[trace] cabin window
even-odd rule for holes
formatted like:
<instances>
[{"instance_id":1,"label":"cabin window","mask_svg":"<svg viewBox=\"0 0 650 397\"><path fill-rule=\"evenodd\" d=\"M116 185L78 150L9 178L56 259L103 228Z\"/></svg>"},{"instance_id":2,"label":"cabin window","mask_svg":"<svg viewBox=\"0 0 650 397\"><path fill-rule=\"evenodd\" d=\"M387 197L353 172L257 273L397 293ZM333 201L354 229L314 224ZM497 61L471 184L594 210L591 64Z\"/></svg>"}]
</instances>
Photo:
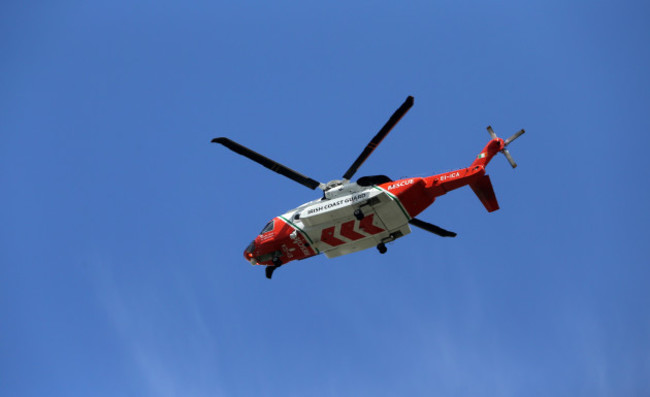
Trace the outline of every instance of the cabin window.
<instances>
[{"instance_id":1,"label":"cabin window","mask_svg":"<svg viewBox=\"0 0 650 397\"><path fill-rule=\"evenodd\" d=\"M274 221L272 220L264 227L260 233L261 234L267 233L268 232L272 230L273 230L274 226Z\"/></svg>"}]
</instances>

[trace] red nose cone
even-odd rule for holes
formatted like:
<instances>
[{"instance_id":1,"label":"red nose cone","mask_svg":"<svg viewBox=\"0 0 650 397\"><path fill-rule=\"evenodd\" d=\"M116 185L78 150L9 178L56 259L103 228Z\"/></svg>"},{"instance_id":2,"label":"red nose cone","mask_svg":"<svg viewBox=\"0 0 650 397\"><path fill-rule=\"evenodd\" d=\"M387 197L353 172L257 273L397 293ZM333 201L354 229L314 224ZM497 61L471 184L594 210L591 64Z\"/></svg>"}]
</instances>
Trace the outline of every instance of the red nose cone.
<instances>
[{"instance_id":1,"label":"red nose cone","mask_svg":"<svg viewBox=\"0 0 650 397\"><path fill-rule=\"evenodd\" d=\"M254 264L255 264L254 255L255 245L253 241L246 249L244 252L244 257L249 263Z\"/></svg>"},{"instance_id":2,"label":"red nose cone","mask_svg":"<svg viewBox=\"0 0 650 397\"><path fill-rule=\"evenodd\" d=\"M253 265L257 264L257 260L254 257L253 253L246 251L244 253L244 257L248 263L253 264Z\"/></svg>"}]
</instances>

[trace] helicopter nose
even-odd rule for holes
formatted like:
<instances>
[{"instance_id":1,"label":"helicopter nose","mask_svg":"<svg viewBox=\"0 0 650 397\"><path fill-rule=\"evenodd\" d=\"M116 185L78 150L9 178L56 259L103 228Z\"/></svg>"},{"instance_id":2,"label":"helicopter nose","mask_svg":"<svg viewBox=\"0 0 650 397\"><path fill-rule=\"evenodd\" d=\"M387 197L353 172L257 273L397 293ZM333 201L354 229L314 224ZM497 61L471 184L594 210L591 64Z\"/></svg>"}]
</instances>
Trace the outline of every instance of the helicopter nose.
<instances>
[{"instance_id":1,"label":"helicopter nose","mask_svg":"<svg viewBox=\"0 0 650 397\"><path fill-rule=\"evenodd\" d=\"M257 260L254 258L254 254L253 253L255 249L255 245L254 242L250 242L252 243L245 249L244 253L244 257L247 261L253 265L257 264Z\"/></svg>"},{"instance_id":2,"label":"helicopter nose","mask_svg":"<svg viewBox=\"0 0 650 397\"><path fill-rule=\"evenodd\" d=\"M250 263L253 265L255 265L257 264L257 260L253 257L253 254L248 252L245 252L244 255L245 259Z\"/></svg>"}]
</instances>

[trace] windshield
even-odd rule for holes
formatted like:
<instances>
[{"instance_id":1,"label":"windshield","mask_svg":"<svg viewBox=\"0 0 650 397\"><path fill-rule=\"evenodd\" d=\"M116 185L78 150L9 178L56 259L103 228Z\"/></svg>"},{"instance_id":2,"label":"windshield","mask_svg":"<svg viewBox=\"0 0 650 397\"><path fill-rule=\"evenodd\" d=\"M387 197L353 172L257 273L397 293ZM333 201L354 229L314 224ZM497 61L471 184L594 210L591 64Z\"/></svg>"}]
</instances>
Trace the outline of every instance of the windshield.
<instances>
[{"instance_id":1,"label":"windshield","mask_svg":"<svg viewBox=\"0 0 650 397\"><path fill-rule=\"evenodd\" d=\"M268 232L272 230L273 230L274 225L274 221L272 220L264 227L260 233L261 234L267 233Z\"/></svg>"}]
</instances>

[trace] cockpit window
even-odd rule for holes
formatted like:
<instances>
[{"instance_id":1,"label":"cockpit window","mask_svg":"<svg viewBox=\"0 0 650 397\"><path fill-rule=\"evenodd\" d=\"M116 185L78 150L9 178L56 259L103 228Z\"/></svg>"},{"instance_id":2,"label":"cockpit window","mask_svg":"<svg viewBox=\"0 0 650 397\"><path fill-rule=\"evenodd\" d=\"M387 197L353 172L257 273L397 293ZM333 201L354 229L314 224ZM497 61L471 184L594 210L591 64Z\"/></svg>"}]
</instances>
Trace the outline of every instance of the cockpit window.
<instances>
[{"instance_id":1,"label":"cockpit window","mask_svg":"<svg viewBox=\"0 0 650 397\"><path fill-rule=\"evenodd\" d=\"M268 232L272 230L273 230L274 226L274 221L272 220L264 227L260 233L261 234L267 233Z\"/></svg>"},{"instance_id":2,"label":"cockpit window","mask_svg":"<svg viewBox=\"0 0 650 397\"><path fill-rule=\"evenodd\" d=\"M254 242L251 242L248 247L247 247L245 251L248 253L253 253L255 249L255 245Z\"/></svg>"}]
</instances>

